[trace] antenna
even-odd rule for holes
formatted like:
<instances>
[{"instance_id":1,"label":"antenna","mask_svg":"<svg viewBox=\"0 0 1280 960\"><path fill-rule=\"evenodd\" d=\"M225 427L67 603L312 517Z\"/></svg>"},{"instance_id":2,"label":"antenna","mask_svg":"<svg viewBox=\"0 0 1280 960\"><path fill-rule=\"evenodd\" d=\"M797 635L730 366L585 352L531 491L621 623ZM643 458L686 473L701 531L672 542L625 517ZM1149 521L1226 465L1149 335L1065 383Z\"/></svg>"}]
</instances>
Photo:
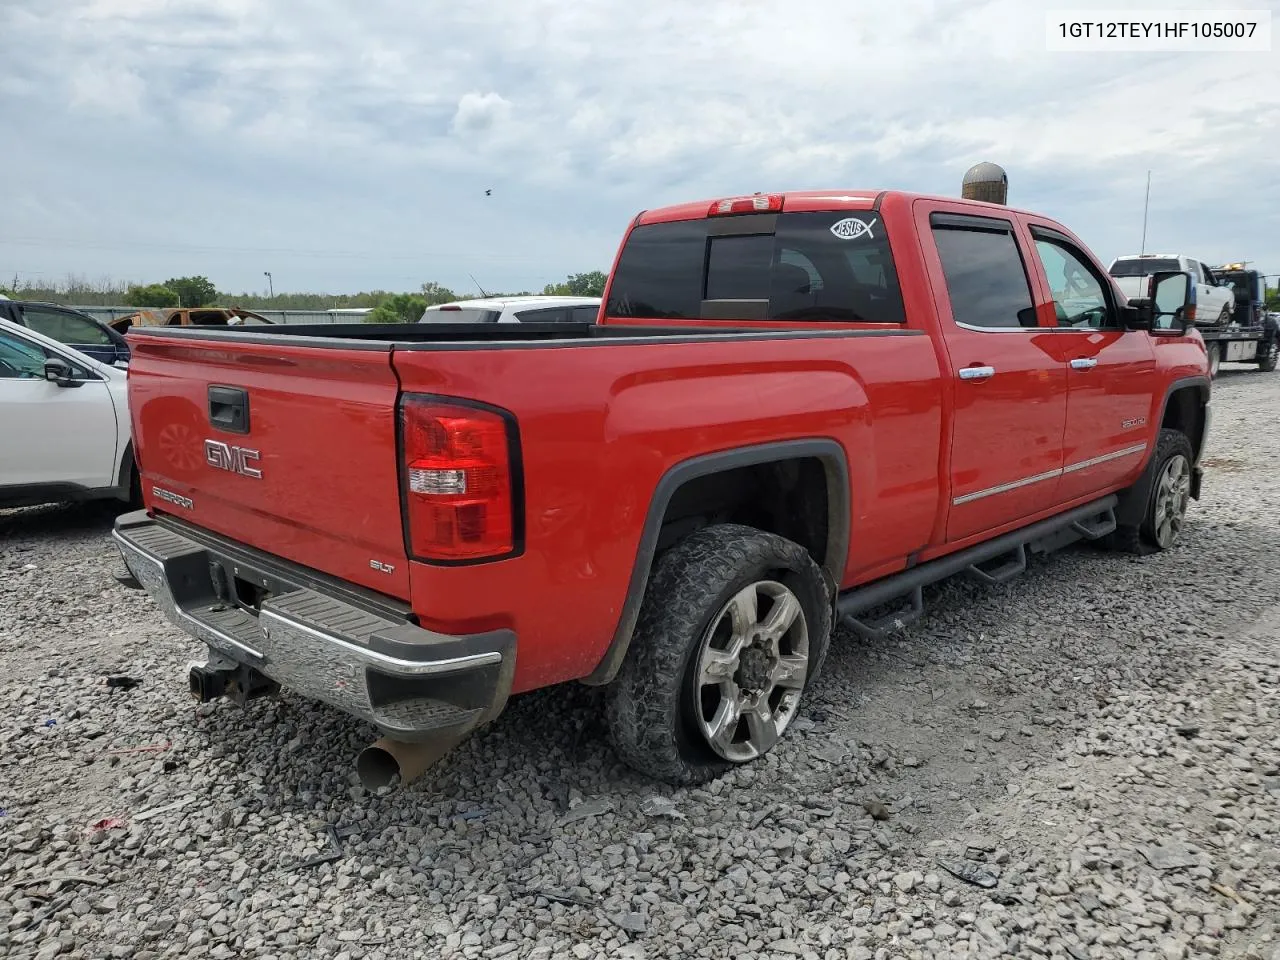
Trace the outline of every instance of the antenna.
<instances>
[{"instance_id":1,"label":"antenna","mask_svg":"<svg viewBox=\"0 0 1280 960\"><path fill-rule=\"evenodd\" d=\"M1144 211L1141 254L1145 254L1145 246L1147 234L1147 226L1149 203L1151 176L1151 172L1149 169L1147 173L1146 198L1144 201Z\"/></svg>"},{"instance_id":2,"label":"antenna","mask_svg":"<svg viewBox=\"0 0 1280 960\"><path fill-rule=\"evenodd\" d=\"M491 295L487 294L472 274L468 274L469 277L473 282L479 291L482 297L487 298Z\"/></svg>"}]
</instances>

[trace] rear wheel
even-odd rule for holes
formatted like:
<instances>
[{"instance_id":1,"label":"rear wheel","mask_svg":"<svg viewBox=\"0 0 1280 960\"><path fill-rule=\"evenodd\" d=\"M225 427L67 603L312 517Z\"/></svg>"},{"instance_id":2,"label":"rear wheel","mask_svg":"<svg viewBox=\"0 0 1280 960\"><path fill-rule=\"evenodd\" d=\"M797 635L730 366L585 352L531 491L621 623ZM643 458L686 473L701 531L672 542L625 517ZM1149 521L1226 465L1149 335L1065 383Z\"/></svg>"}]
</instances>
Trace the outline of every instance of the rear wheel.
<instances>
[{"instance_id":1,"label":"rear wheel","mask_svg":"<svg viewBox=\"0 0 1280 960\"><path fill-rule=\"evenodd\" d=\"M626 660L608 692L607 715L611 739L620 758L639 772L673 784L696 784L769 752L798 714L803 693L825 659L831 625L831 598L821 571L805 549L783 538L748 527L727 524L702 528L668 551L656 563Z\"/></svg>"},{"instance_id":2,"label":"rear wheel","mask_svg":"<svg viewBox=\"0 0 1280 960\"><path fill-rule=\"evenodd\" d=\"M1144 554L1166 550L1174 546L1182 533L1189 504L1194 454L1189 440L1185 434L1173 429L1161 429L1156 451L1150 467L1152 480L1141 522L1137 524L1119 526L1109 539L1109 545L1114 549L1139 554Z\"/></svg>"},{"instance_id":3,"label":"rear wheel","mask_svg":"<svg viewBox=\"0 0 1280 960\"><path fill-rule=\"evenodd\" d=\"M1207 345L1209 373L1210 378L1215 378L1218 374L1221 362L1222 353L1221 344L1216 341Z\"/></svg>"},{"instance_id":4,"label":"rear wheel","mask_svg":"<svg viewBox=\"0 0 1280 960\"><path fill-rule=\"evenodd\" d=\"M1273 334L1269 339L1260 345L1258 362L1260 370L1266 372L1274 371L1280 358L1280 336Z\"/></svg>"}]
</instances>

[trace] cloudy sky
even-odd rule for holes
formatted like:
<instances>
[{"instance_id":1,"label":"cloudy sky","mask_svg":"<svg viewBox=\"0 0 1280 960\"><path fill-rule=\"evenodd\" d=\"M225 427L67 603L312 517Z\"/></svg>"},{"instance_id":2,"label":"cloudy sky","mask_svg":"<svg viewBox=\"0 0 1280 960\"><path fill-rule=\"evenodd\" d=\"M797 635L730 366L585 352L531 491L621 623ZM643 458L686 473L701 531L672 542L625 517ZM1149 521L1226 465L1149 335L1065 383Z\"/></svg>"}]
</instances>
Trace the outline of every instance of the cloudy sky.
<instances>
[{"instance_id":1,"label":"cloudy sky","mask_svg":"<svg viewBox=\"0 0 1280 960\"><path fill-rule=\"evenodd\" d=\"M1045 12L1053 7L1146 9L1178 5L996 0L490 0L1 0L0 119L6 133L0 169L0 279L60 280L69 274L143 281L205 273L223 290L261 289L268 269L280 290L412 289L429 279L466 291L471 273L486 288L538 288L571 272L609 268L621 231L637 210L682 200L792 188L897 188L956 195L964 169L981 159L1001 163L1011 175L1010 202L1063 219L1103 258L1139 251L1146 171L1153 170L1148 250L1180 251L1212 262L1249 257L1280 274L1280 53L1046 53ZM1196 1L1193 7L1280 9L1276 0Z\"/></svg>"}]
</instances>

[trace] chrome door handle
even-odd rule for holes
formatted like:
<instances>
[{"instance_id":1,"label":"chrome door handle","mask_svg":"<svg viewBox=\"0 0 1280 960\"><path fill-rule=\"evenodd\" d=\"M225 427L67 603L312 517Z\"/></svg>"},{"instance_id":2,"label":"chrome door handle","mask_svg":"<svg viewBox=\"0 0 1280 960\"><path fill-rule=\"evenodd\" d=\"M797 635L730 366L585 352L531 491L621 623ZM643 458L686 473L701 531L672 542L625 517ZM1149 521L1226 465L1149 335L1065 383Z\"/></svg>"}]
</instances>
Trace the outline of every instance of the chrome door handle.
<instances>
[{"instance_id":1,"label":"chrome door handle","mask_svg":"<svg viewBox=\"0 0 1280 960\"><path fill-rule=\"evenodd\" d=\"M1097 363L1097 358L1078 358L1070 360L1070 365L1072 369L1081 370L1087 370L1096 367Z\"/></svg>"},{"instance_id":2,"label":"chrome door handle","mask_svg":"<svg viewBox=\"0 0 1280 960\"><path fill-rule=\"evenodd\" d=\"M961 380L976 381L985 380L993 377L995 373L995 369L990 366L975 366L962 368L957 372Z\"/></svg>"}]
</instances>

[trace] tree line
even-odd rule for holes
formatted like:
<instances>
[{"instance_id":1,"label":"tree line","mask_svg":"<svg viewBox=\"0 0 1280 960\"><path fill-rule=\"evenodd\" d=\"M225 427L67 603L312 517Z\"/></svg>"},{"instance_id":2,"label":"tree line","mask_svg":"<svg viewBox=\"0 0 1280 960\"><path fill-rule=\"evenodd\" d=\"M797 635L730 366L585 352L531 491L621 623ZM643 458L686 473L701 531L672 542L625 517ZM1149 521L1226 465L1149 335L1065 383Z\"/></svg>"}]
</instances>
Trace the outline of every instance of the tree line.
<instances>
[{"instance_id":1,"label":"tree line","mask_svg":"<svg viewBox=\"0 0 1280 960\"><path fill-rule=\"evenodd\" d=\"M373 312L366 318L371 322L416 322L427 306L474 298L477 294L461 294L436 282L424 282L416 292L369 291L351 294L305 293L283 293L272 296L244 292L236 294L220 290L205 276L174 277L159 283L138 284L103 280L95 282L71 275L62 284L48 285L23 284L16 275L10 288L0 287L0 292L14 299L34 300L81 306L128 306L142 308L233 306L249 309L296 310L314 310L370 308ZM602 296L607 276L601 270L568 275L563 282L543 286L542 295L581 296ZM532 295L535 291L487 292L488 296Z\"/></svg>"},{"instance_id":2,"label":"tree line","mask_svg":"<svg viewBox=\"0 0 1280 960\"><path fill-rule=\"evenodd\" d=\"M471 294L461 294L436 282L422 283L419 291L406 293L376 290L351 294L307 293L284 293L268 296L245 292L237 294L220 291L204 276L170 278L162 283L138 284L109 280L91 281L71 274L63 283L51 285L22 283L16 275L9 287L0 286L0 293L15 299L53 302L67 305L96 306L170 307L235 306L251 309L293 310L373 309L368 318L371 322L415 322L427 306L472 298ZM577 296L602 296L607 278L601 270L568 275L563 282L543 286L542 295ZM1266 308L1280 312L1280 289L1266 288ZM490 296L532 295L534 290L486 294Z\"/></svg>"}]
</instances>

